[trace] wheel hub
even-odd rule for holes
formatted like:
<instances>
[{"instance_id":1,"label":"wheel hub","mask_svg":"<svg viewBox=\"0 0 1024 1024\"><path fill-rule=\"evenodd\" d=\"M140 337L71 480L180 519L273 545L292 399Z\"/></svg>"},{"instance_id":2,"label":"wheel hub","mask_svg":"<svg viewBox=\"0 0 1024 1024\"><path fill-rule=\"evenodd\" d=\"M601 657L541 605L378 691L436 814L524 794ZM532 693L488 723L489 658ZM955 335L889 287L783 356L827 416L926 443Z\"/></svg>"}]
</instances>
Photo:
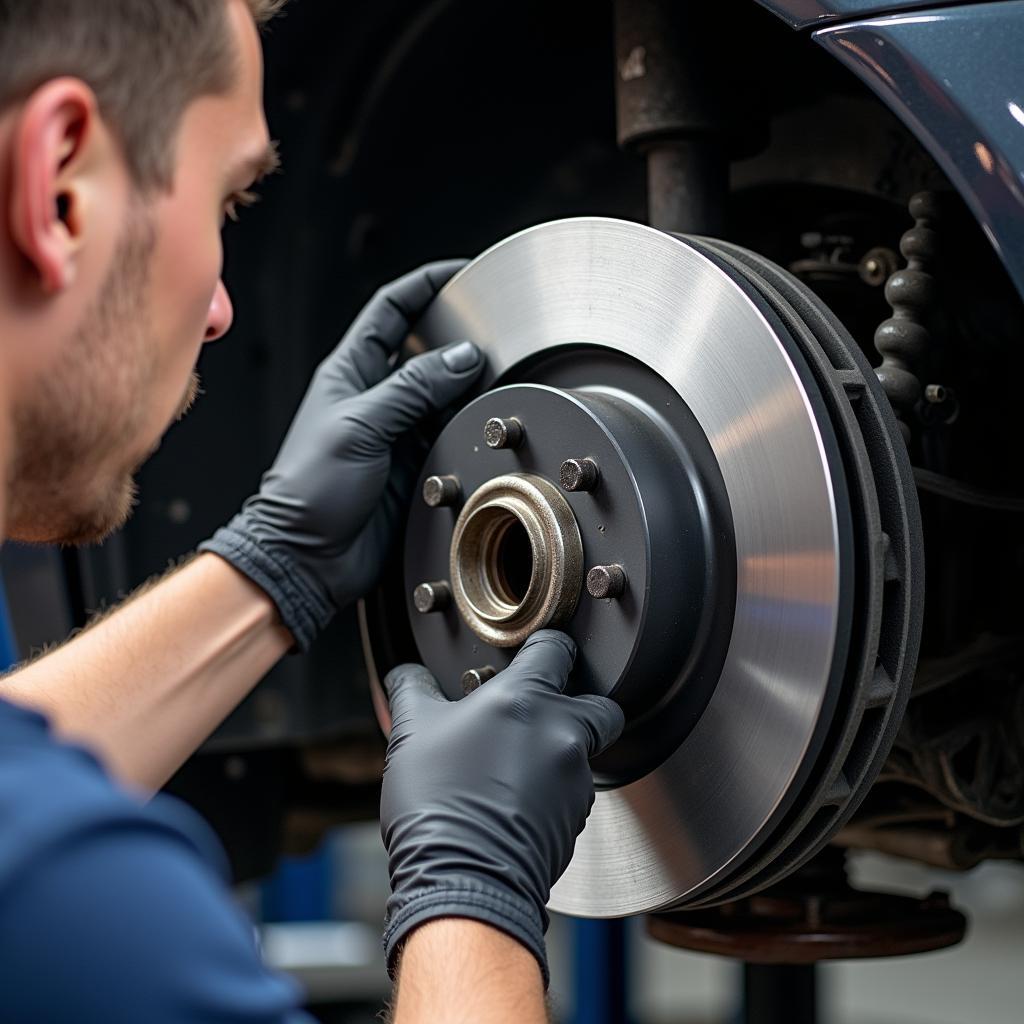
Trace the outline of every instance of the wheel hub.
<instances>
[{"instance_id":1,"label":"wheel hub","mask_svg":"<svg viewBox=\"0 0 1024 1024\"><path fill-rule=\"evenodd\" d=\"M450 550L450 573L459 619L452 618L456 630L464 623L480 639L498 648L518 647L536 630L566 622L575 611L582 582L582 546L579 528L568 503L547 479L533 474L511 473L492 478L480 485L465 504L454 526Z\"/></svg>"},{"instance_id":2,"label":"wheel hub","mask_svg":"<svg viewBox=\"0 0 1024 1024\"><path fill-rule=\"evenodd\" d=\"M748 887L764 885L814 852L870 782L906 694L919 624L908 587L884 591L883 535L900 584L912 582L917 540L907 500L879 504L875 479L900 482L905 453L888 443L894 422L859 352L845 338L828 354L809 323L822 314L805 295L785 296L765 268L756 273L726 249L615 220L585 219L548 224L519 234L486 252L449 283L418 329L428 347L471 336L489 357L484 393L447 424L430 453L407 529L399 614L379 615L368 631L378 637L408 619L416 651L453 699L507 665L518 643L536 626L556 625L573 635L580 651L572 687L615 697L628 716L623 738L593 763L599 794L570 866L552 893L553 908L585 916L610 916L721 901ZM877 673L887 592L889 640L903 653ZM452 602L419 601L417 594L450 587Z\"/></svg>"}]
</instances>

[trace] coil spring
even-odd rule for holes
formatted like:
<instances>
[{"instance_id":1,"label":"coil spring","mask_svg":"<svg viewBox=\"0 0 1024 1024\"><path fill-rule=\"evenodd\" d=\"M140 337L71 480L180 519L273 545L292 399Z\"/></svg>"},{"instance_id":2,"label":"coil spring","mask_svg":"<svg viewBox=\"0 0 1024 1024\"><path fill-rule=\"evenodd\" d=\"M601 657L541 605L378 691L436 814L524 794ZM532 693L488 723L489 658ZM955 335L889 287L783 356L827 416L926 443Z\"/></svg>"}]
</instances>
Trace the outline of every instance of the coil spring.
<instances>
[{"instance_id":1,"label":"coil spring","mask_svg":"<svg viewBox=\"0 0 1024 1024\"><path fill-rule=\"evenodd\" d=\"M936 282L929 270L937 255L939 238L935 227L939 212L939 200L934 192L920 192L911 197L908 208L915 224L901 236L899 248L908 265L894 272L886 282L884 294L894 314L881 323L874 334L874 344L883 361L875 371L898 418L905 441L910 441L910 426L906 419L920 398L922 385L912 369L930 347L931 335L923 319L936 299Z\"/></svg>"}]
</instances>

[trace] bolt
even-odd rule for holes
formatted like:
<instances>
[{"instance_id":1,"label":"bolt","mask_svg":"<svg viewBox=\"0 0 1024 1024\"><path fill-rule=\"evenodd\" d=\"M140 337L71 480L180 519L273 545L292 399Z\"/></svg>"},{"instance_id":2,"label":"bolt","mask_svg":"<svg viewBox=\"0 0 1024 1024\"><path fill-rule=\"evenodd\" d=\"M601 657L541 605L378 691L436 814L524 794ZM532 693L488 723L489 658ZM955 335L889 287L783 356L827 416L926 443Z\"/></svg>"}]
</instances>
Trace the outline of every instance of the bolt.
<instances>
[{"instance_id":1,"label":"bolt","mask_svg":"<svg viewBox=\"0 0 1024 1024\"><path fill-rule=\"evenodd\" d=\"M943 385L937 384L930 384L925 387L924 392L924 397L927 402L931 404L940 404L946 401L948 396L947 390Z\"/></svg>"},{"instance_id":2,"label":"bolt","mask_svg":"<svg viewBox=\"0 0 1024 1024\"><path fill-rule=\"evenodd\" d=\"M565 491L574 492L588 492L594 490L599 480L600 472L596 462L590 458L570 459L563 462L560 471L560 484Z\"/></svg>"},{"instance_id":3,"label":"bolt","mask_svg":"<svg viewBox=\"0 0 1024 1024\"><path fill-rule=\"evenodd\" d=\"M464 695L468 694L492 678L497 674L493 667L489 665L468 670L461 676L461 683Z\"/></svg>"},{"instance_id":4,"label":"bolt","mask_svg":"<svg viewBox=\"0 0 1024 1024\"><path fill-rule=\"evenodd\" d=\"M424 483L422 493L424 502L431 508L445 507L454 505L461 499L461 486L457 477L453 475L435 475L427 478Z\"/></svg>"},{"instance_id":5,"label":"bolt","mask_svg":"<svg viewBox=\"0 0 1024 1024\"><path fill-rule=\"evenodd\" d=\"M898 257L893 251L882 247L876 247L867 252L862 258L858 266L858 273L862 281L871 286L877 287L883 285L898 266Z\"/></svg>"},{"instance_id":6,"label":"bolt","mask_svg":"<svg viewBox=\"0 0 1024 1024\"><path fill-rule=\"evenodd\" d=\"M451 604L451 591L447 582L442 581L420 583L415 589L413 596L413 603L419 613L426 614L443 610Z\"/></svg>"},{"instance_id":7,"label":"bolt","mask_svg":"<svg viewBox=\"0 0 1024 1024\"><path fill-rule=\"evenodd\" d=\"M594 599L619 598L625 590L626 580L625 572L621 566L616 564L598 565L589 570L586 581L587 591Z\"/></svg>"},{"instance_id":8,"label":"bolt","mask_svg":"<svg viewBox=\"0 0 1024 1024\"><path fill-rule=\"evenodd\" d=\"M484 436L486 445L492 449L517 449L522 442L524 433L522 424L517 418L500 418L494 417L487 421L484 428Z\"/></svg>"}]
</instances>

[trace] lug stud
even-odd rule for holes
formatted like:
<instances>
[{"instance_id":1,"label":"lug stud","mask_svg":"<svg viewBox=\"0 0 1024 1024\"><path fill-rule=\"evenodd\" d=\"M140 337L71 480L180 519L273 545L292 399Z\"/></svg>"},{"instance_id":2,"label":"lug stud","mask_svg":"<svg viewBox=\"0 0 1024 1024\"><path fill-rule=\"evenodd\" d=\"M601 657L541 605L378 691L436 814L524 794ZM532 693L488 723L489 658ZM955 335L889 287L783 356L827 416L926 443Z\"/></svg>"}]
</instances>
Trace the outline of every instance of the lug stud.
<instances>
[{"instance_id":1,"label":"lug stud","mask_svg":"<svg viewBox=\"0 0 1024 1024\"><path fill-rule=\"evenodd\" d=\"M626 586L626 576L622 566L615 564L596 566L590 569L587 575L586 584L587 590L590 596L596 599L617 598L623 594Z\"/></svg>"},{"instance_id":2,"label":"lug stud","mask_svg":"<svg viewBox=\"0 0 1024 1024\"><path fill-rule=\"evenodd\" d=\"M484 428L484 436L486 445L492 449L516 449L522 443L524 432L522 423L514 417L506 418L493 417L487 421Z\"/></svg>"},{"instance_id":3,"label":"lug stud","mask_svg":"<svg viewBox=\"0 0 1024 1024\"><path fill-rule=\"evenodd\" d=\"M435 475L427 478L424 482L422 494L425 504L432 508L452 506L459 502L461 495L461 487L458 477L451 475Z\"/></svg>"},{"instance_id":4,"label":"lug stud","mask_svg":"<svg viewBox=\"0 0 1024 1024\"><path fill-rule=\"evenodd\" d=\"M461 683L464 695L469 693L478 688L497 674L493 667L489 665L468 670L461 676Z\"/></svg>"},{"instance_id":5,"label":"lug stud","mask_svg":"<svg viewBox=\"0 0 1024 1024\"><path fill-rule=\"evenodd\" d=\"M580 459L570 459L563 462L560 471L560 485L566 492L588 492L594 490L598 483L600 476L600 472L597 464L592 458L584 458Z\"/></svg>"},{"instance_id":6,"label":"lug stud","mask_svg":"<svg viewBox=\"0 0 1024 1024\"><path fill-rule=\"evenodd\" d=\"M415 589L413 595L413 602L417 611L422 614L426 614L441 611L450 606L452 596L449 584L443 581L421 583Z\"/></svg>"}]
</instances>

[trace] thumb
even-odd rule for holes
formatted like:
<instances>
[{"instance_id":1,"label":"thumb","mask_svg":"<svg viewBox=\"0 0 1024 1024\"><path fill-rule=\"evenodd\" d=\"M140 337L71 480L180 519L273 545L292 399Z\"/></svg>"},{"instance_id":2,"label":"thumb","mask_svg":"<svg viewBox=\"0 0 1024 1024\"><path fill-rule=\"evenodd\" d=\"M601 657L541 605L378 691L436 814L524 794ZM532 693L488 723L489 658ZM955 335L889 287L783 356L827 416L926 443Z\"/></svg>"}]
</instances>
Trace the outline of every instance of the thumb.
<instances>
[{"instance_id":1,"label":"thumb","mask_svg":"<svg viewBox=\"0 0 1024 1024\"><path fill-rule=\"evenodd\" d=\"M445 408L465 392L479 377L485 364L481 351L471 341L459 341L440 349L417 356L363 395L366 422L375 428L382 440L389 444L428 414Z\"/></svg>"},{"instance_id":2,"label":"thumb","mask_svg":"<svg viewBox=\"0 0 1024 1024\"><path fill-rule=\"evenodd\" d=\"M509 667L499 675L520 685L527 680L553 692L560 692L564 690L575 661L577 648L574 641L567 634L551 629L543 629L531 635L517 653Z\"/></svg>"},{"instance_id":3,"label":"thumb","mask_svg":"<svg viewBox=\"0 0 1024 1024\"><path fill-rule=\"evenodd\" d=\"M594 757L606 750L622 733L625 723L623 711L613 700L599 695L588 694L569 698L575 717L586 728L588 757Z\"/></svg>"},{"instance_id":4,"label":"thumb","mask_svg":"<svg viewBox=\"0 0 1024 1024\"><path fill-rule=\"evenodd\" d=\"M425 666L414 664L403 664L392 670L383 681L385 691L389 697L393 726L415 715L416 711L428 701L449 703L435 678Z\"/></svg>"}]
</instances>

